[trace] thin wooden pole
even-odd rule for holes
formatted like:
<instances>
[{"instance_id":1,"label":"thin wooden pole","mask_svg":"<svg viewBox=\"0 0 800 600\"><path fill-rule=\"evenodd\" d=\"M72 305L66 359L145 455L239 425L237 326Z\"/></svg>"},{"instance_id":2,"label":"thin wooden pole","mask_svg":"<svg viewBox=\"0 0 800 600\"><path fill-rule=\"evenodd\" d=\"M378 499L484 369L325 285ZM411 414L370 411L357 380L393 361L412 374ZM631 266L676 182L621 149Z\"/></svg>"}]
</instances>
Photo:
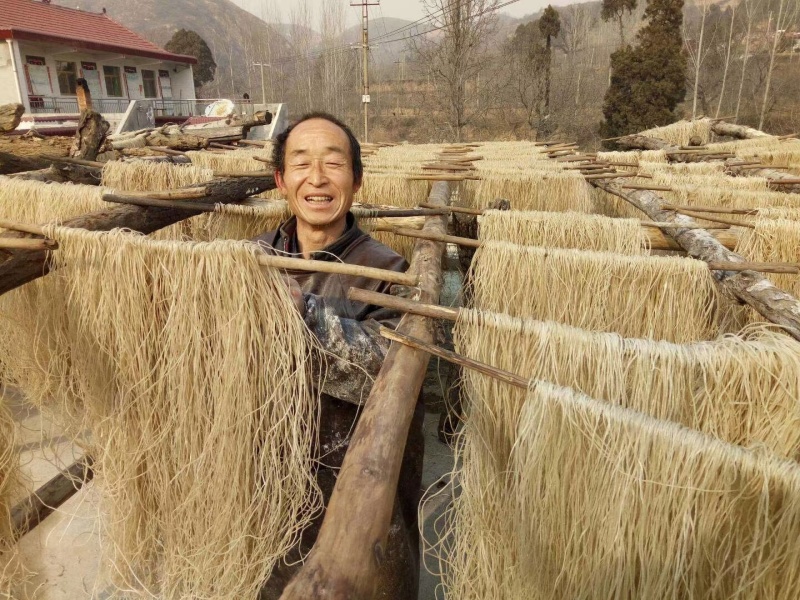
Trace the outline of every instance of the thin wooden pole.
<instances>
[{"instance_id":1,"label":"thin wooden pole","mask_svg":"<svg viewBox=\"0 0 800 600\"><path fill-rule=\"evenodd\" d=\"M709 262L708 265L711 270L739 272L737 271L751 271L765 273L788 274L800 274L800 265L789 263L766 263L744 262Z\"/></svg>"},{"instance_id":2,"label":"thin wooden pole","mask_svg":"<svg viewBox=\"0 0 800 600\"><path fill-rule=\"evenodd\" d=\"M385 308L411 314L454 322L458 320L462 309L446 307L434 304L426 304L418 301L364 289L351 287L348 291L348 298L353 301Z\"/></svg>"},{"instance_id":3,"label":"thin wooden pole","mask_svg":"<svg viewBox=\"0 0 800 600\"><path fill-rule=\"evenodd\" d=\"M261 177L272 177L275 173L272 171L255 171L249 172L245 171L237 172L227 172L223 171L215 172L214 175L215 178L238 178Z\"/></svg>"},{"instance_id":4,"label":"thin wooden pole","mask_svg":"<svg viewBox=\"0 0 800 600\"><path fill-rule=\"evenodd\" d=\"M105 163L69 157L64 157L46 154L40 155L42 159L50 161L89 167L100 168L104 167Z\"/></svg>"},{"instance_id":5,"label":"thin wooden pole","mask_svg":"<svg viewBox=\"0 0 800 600\"><path fill-rule=\"evenodd\" d=\"M271 255L263 254L258 257L258 263L263 266L281 269L328 273L363 277L413 287L418 286L418 278L410 273L405 273L357 265L341 263Z\"/></svg>"},{"instance_id":6,"label":"thin wooden pole","mask_svg":"<svg viewBox=\"0 0 800 600\"><path fill-rule=\"evenodd\" d=\"M195 188L170 190L162 191L134 192L128 192L124 195L120 195L117 197L141 197L165 200L195 200L206 196L206 187L197 187Z\"/></svg>"},{"instance_id":7,"label":"thin wooden pole","mask_svg":"<svg viewBox=\"0 0 800 600\"><path fill-rule=\"evenodd\" d=\"M124 196L113 194L104 194L102 199L107 202L143 207L161 208L165 208L181 210L191 210L199 213L206 212L215 212L214 205L210 205L197 202L184 202L173 200L166 200L150 197Z\"/></svg>"},{"instance_id":8,"label":"thin wooden pole","mask_svg":"<svg viewBox=\"0 0 800 600\"><path fill-rule=\"evenodd\" d=\"M0 238L0 250L29 250L33 251L52 250L57 248L57 244L54 240L43 239L9 238Z\"/></svg>"},{"instance_id":9,"label":"thin wooden pole","mask_svg":"<svg viewBox=\"0 0 800 600\"><path fill-rule=\"evenodd\" d=\"M748 208L744 209L700 206L664 204L663 207L677 212L681 212L687 210L698 213L726 214L749 215L757 215L759 211L758 209L752 209ZM628 186L621 186L625 189L628 189ZM641 189L653 189L651 188L638 188Z\"/></svg>"},{"instance_id":10,"label":"thin wooden pole","mask_svg":"<svg viewBox=\"0 0 800 600\"><path fill-rule=\"evenodd\" d=\"M756 228L753 224L725 218L717 216L710 216L705 213L692 210L682 209L683 210L676 211L688 216L713 222L724 223L729 225L750 228Z\"/></svg>"},{"instance_id":11,"label":"thin wooden pole","mask_svg":"<svg viewBox=\"0 0 800 600\"><path fill-rule=\"evenodd\" d=\"M519 388L528 389L532 382L528 379L522 377L515 374L474 360L426 342L381 326L379 331L382 336L392 341L423 351L452 363L481 373Z\"/></svg>"},{"instance_id":12,"label":"thin wooden pole","mask_svg":"<svg viewBox=\"0 0 800 600\"><path fill-rule=\"evenodd\" d=\"M478 240L462 237L453 236L449 235L422 231L413 229L379 225L372 230L377 231L389 232L401 236L435 241L454 244L466 247L475 248L479 248L481 244Z\"/></svg>"},{"instance_id":13,"label":"thin wooden pole","mask_svg":"<svg viewBox=\"0 0 800 600\"><path fill-rule=\"evenodd\" d=\"M484 210L480 209L464 207L454 206L449 206L442 209L438 209L445 211L449 213L456 213L472 215L480 216L484 214ZM419 206L423 208L433 208L433 205L428 203L420 203Z\"/></svg>"}]
</instances>

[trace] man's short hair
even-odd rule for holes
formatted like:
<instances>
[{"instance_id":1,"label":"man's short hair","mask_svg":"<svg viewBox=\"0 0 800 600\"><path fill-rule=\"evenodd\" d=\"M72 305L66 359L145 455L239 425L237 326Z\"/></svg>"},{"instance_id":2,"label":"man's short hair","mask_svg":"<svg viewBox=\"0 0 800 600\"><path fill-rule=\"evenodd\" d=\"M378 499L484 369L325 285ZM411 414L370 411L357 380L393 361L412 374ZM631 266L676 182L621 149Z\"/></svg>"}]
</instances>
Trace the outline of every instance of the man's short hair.
<instances>
[{"instance_id":1,"label":"man's short hair","mask_svg":"<svg viewBox=\"0 0 800 600\"><path fill-rule=\"evenodd\" d=\"M317 119L325 120L337 126L344 131L347 136L349 141L354 182L357 186L362 182L363 174L363 167L360 144L351 129L344 123L333 115L323 112L312 112L304 115L299 119L293 123L283 132L277 136L273 149L273 155L272 160L275 170L283 175L285 171L285 154L287 141L292 131L300 124L306 121Z\"/></svg>"}]
</instances>

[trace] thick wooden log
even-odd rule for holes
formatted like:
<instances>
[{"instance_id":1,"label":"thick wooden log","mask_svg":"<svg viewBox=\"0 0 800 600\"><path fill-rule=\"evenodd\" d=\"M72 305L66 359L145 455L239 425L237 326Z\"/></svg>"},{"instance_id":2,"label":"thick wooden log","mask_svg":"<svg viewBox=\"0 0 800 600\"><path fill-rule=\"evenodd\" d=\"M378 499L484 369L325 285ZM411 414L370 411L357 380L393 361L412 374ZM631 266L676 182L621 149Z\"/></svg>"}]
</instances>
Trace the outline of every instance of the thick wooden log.
<instances>
[{"instance_id":1,"label":"thick wooden log","mask_svg":"<svg viewBox=\"0 0 800 600\"><path fill-rule=\"evenodd\" d=\"M70 152L71 157L85 160L94 161L104 144L106 136L110 126L108 122L98 113L90 109L87 109L81 112L78 127Z\"/></svg>"},{"instance_id":2,"label":"thick wooden log","mask_svg":"<svg viewBox=\"0 0 800 600\"><path fill-rule=\"evenodd\" d=\"M74 495L86 484L93 479L92 459L86 456L73 464L67 469L54 477L13 508L11 512L12 525L15 540L19 539L33 529Z\"/></svg>"},{"instance_id":3,"label":"thick wooden log","mask_svg":"<svg viewBox=\"0 0 800 600\"><path fill-rule=\"evenodd\" d=\"M714 271L713 275L719 284L735 297L751 306L769 321L781 326L795 339L800 340L800 300L780 289L763 276L753 271ZM727 249L710 233L702 229L689 229L678 228L666 230L667 234L692 257L709 263L748 262L745 258ZM593 184L611 194L624 199L656 221L680 223L695 225L694 219L663 207L667 202L653 192L645 190L637 191L623 190L615 184L600 181Z\"/></svg>"},{"instance_id":4,"label":"thick wooden log","mask_svg":"<svg viewBox=\"0 0 800 600\"><path fill-rule=\"evenodd\" d=\"M678 148L669 144L668 142L653 137L636 134L624 136L616 140L615 144L622 149L641 150L677 150Z\"/></svg>"},{"instance_id":5,"label":"thick wooden log","mask_svg":"<svg viewBox=\"0 0 800 600\"><path fill-rule=\"evenodd\" d=\"M360 418L345 458L316 543L305 564L283 593L283 600L374 600L379 566L383 563L402 459L412 417L430 357L427 353L398 344L392 344ZM416 245L409 272L420 276L420 301L433 304L438 302L441 285L441 269L444 244L421 239ZM401 322L398 331L430 343L433 337L432 323L424 317L410 316ZM446 183L435 183L429 198L430 203L441 206L449 202L450 190ZM446 232L447 219L443 215L426 218L425 231L442 234Z\"/></svg>"},{"instance_id":6,"label":"thick wooden log","mask_svg":"<svg viewBox=\"0 0 800 600\"><path fill-rule=\"evenodd\" d=\"M41 158L42 157L23 156L2 152L0 152L0 175L5 175L23 172L39 170L48 168L51 162Z\"/></svg>"},{"instance_id":7,"label":"thick wooden log","mask_svg":"<svg viewBox=\"0 0 800 600\"><path fill-rule=\"evenodd\" d=\"M102 169L68 164L54 164L49 167L33 171L28 171L16 173L8 176L17 179L22 179L38 181L49 183L70 183L88 185L99 185L102 177Z\"/></svg>"},{"instance_id":8,"label":"thick wooden log","mask_svg":"<svg viewBox=\"0 0 800 600\"><path fill-rule=\"evenodd\" d=\"M116 228L126 228L143 233L148 234L200 213L199 211L168 208L148 208L126 205L121 205L105 210L91 213L65 221L65 226L97 231L105 231ZM47 251L2 250L0 254L0 295L47 274L50 269ZM274 177L260 177L224 179L214 180L204 185L207 195L196 201L200 204L231 203L239 202L250 196L276 188ZM1 237L17 238L33 236L17 232L5 232ZM193 184L191 188L199 187Z\"/></svg>"},{"instance_id":9,"label":"thick wooden log","mask_svg":"<svg viewBox=\"0 0 800 600\"><path fill-rule=\"evenodd\" d=\"M201 150L208 147L210 142L209 138L203 136L186 133L180 133L173 135L165 135L159 131L155 131L146 137L146 142L148 146L153 146L178 151Z\"/></svg>"},{"instance_id":10,"label":"thick wooden log","mask_svg":"<svg viewBox=\"0 0 800 600\"><path fill-rule=\"evenodd\" d=\"M739 139L753 139L763 137L771 137L771 135L761 131L747 126L728 123L724 121L711 121L711 131L717 135L731 137Z\"/></svg>"},{"instance_id":11,"label":"thick wooden log","mask_svg":"<svg viewBox=\"0 0 800 600\"><path fill-rule=\"evenodd\" d=\"M24 111L24 106L21 104L6 104L4 105L0 105L0 133L6 133L15 130L19 124Z\"/></svg>"}]
</instances>

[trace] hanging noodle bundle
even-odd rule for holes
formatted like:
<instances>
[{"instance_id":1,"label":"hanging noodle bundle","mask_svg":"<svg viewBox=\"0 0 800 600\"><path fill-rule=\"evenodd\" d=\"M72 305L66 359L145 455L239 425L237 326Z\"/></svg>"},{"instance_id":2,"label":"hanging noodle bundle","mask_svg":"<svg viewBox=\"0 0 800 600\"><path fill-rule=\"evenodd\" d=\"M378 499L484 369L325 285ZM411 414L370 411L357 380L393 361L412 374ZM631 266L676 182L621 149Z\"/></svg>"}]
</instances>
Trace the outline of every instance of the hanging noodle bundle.
<instances>
[{"instance_id":1,"label":"hanging noodle bundle","mask_svg":"<svg viewBox=\"0 0 800 600\"><path fill-rule=\"evenodd\" d=\"M479 239L483 241L504 241L520 245L578 249L610 252L628 255L646 255L649 239L645 234L639 221L635 219L615 219L607 217L574 212L532 212L491 210L485 212L479 220Z\"/></svg>"},{"instance_id":2,"label":"hanging noodle bundle","mask_svg":"<svg viewBox=\"0 0 800 600\"><path fill-rule=\"evenodd\" d=\"M460 493L451 512L453 540L446 556L449 561L446 584L449 597L462 599L641 598L701 598L713 600L794 599L800 582L800 551L796 542L800 524L800 467L793 461L781 460L768 453L748 451L669 422L595 400L568 389L541 382L532 385L526 399L509 398L507 384L497 384L497 395L476 397L461 449ZM469 381L484 377L470 374Z\"/></svg>"},{"instance_id":3,"label":"hanging noodle bundle","mask_svg":"<svg viewBox=\"0 0 800 600\"><path fill-rule=\"evenodd\" d=\"M503 242L485 242L476 252L471 269L475 308L554 321L593 330L615 332L627 337L643 337L679 342L709 339L717 335L722 319L730 308L718 294L711 274L705 263L687 258L644 256L625 256L611 253L521 246Z\"/></svg>"},{"instance_id":4,"label":"hanging noodle bundle","mask_svg":"<svg viewBox=\"0 0 800 600\"><path fill-rule=\"evenodd\" d=\"M711 128L709 120L695 120L693 121L680 121L664 126L649 129L641 132L640 135L657 138L665 141L673 145L687 145L693 137L699 138L704 145L709 141L711 134Z\"/></svg>"},{"instance_id":5,"label":"hanging noodle bundle","mask_svg":"<svg viewBox=\"0 0 800 600\"><path fill-rule=\"evenodd\" d=\"M123 232L97 233L53 227L46 233L60 244L54 255L56 270L47 277L54 286L32 306L26 344L21 344L13 367L32 401L55 407L92 429L92 453L105 504L102 523L108 541L104 545L116 586L168 598L204 598L227 599L254 597L275 564L292 545L316 505L317 494L312 475L312 443L317 401L308 372L313 341L293 305L279 271L259 267L255 245L244 242L184 243L156 241Z\"/></svg>"},{"instance_id":6,"label":"hanging noodle bundle","mask_svg":"<svg viewBox=\"0 0 800 600\"><path fill-rule=\"evenodd\" d=\"M92 212L108 208L108 204L102 201L102 195L110 190L97 186L45 183L41 182L10 178L0 176L0 217L9 220L26 223L35 223L58 222Z\"/></svg>"},{"instance_id":7,"label":"hanging noodle bundle","mask_svg":"<svg viewBox=\"0 0 800 600\"><path fill-rule=\"evenodd\" d=\"M536 171L531 170L502 172L492 171L483 176L482 181L465 181L464 192L464 200L467 206L484 209L497 198L509 199L512 209L563 212L569 211L584 212L591 212L592 206L590 187L578 172L562 170L553 163L550 168Z\"/></svg>"},{"instance_id":8,"label":"hanging noodle bundle","mask_svg":"<svg viewBox=\"0 0 800 600\"><path fill-rule=\"evenodd\" d=\"M593 332L548 321L512 318L507 315L463 309L453 335L459 351L477 360L522 376L572 388L589 396L684 425L737 445L766 448L789 459L800 460L800 344L781 332L764 328L750 328L745 336L727 335L712 341L683 344L622 337L614 333Z\"/></svg>"},{"instance_id":9,"label":"hanging noodle bundle","mask_svg":"<svg viewBox=\"0 0 800 600\"><path fill-rule=\"evenodd\" d=\"M271 170L271 166L267 163L255 159L255 157L271 160L272 156L272 149L247 148L238 150L225 152L191 151L187 153L193 165L214 171L245 172Z\"/></svg>"},{"instance_id":10,"label":"hanging noodle bundle","mask_svg":"<svg viewBox=\"0 0 800 600\"><path fill-rule=\"evenodd\" d=\"M0 392L0 597L13 598L11 588L18 573L19 566L17 562L16 550L11 518L12 501L18 476L17 471L19 457L16 442L17 442L16 427L11 413L2 392Z\"/></svg>"},{"instance_id":11,"label":"hanging noodle bundle","mask_svg":"<svg viewBox=\"0 0 800 600\"><path fill-rule=\"evenodd\" d=\"M755 227L744 231L740 238L735 251L753 262L775 262L800 264L800 221L780 218L759 218L753 221ZM770 279L779 287L797 296L800 295L800 279L797 275L771 274Z\"/></svg>"},{"instance_id":12,"label":"hanging noodle bundle","mask_svg":"<svg viewBox=\"0 0 800 600\"><path fill-rule=\"evenodd\" d=\"M213 171L209 169L191 165L177 165L166 163L138 160L140 161L110 161L104 164L102 175L102 184L107 187L112 188L120 192L145 191L163 191L206 182L213 180Z\"/></svg>"}]
</instances>

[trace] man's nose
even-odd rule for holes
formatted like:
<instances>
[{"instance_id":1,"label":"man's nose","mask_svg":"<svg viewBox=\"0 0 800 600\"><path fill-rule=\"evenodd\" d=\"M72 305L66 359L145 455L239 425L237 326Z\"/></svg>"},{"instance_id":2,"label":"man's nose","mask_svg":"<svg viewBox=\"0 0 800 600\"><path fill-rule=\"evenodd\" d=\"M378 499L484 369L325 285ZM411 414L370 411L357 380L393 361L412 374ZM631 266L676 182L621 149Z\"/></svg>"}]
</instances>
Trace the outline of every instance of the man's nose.
<instances>
[{"instance_id":1,"label":"man's nose","mask_svg":"<svg viewBox=\"0 0 800 600\"><path fill-rule=\"evenodd\" d=\"M320 160L312 160L311 171L309 178L311 184L317 186L324 184L326 181L326 176L323 162Z\"/></svg>"}]
</instances>

